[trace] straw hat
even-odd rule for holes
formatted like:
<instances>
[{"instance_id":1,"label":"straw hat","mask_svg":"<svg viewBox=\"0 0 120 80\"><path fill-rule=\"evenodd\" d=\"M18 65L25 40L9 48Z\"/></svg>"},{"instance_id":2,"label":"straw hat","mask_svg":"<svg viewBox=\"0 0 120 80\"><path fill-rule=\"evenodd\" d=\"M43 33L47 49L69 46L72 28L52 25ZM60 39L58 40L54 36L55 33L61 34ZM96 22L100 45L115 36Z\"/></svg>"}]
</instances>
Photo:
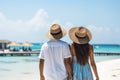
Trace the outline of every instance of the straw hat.
<instances>
[{"instance_id":1,"label":"straw hat","mask_svg":"<svg viewBox=\"0 0 120 80\"><path fill-rule=\"evenodd\" d=\"M64 28L60 28L62 27L58 24L53 24L50 28L50 30L46 33L46 37L52 40L58 40L65 36L66 34L66 30Z\"/></svg>"},{"instance_id":2,"label":"straw hat","mask_svg":"<svg viewBox=\"0 0 120 80\"><path fill-rule=\"evenodd\" d=\"M78 27L75 27L70 29L69 32L69 36L73 42L80 44L85 44L89 42L92 38L92 35L90 31L86 28L82 26Z\"/></svg>"}]
</instances>

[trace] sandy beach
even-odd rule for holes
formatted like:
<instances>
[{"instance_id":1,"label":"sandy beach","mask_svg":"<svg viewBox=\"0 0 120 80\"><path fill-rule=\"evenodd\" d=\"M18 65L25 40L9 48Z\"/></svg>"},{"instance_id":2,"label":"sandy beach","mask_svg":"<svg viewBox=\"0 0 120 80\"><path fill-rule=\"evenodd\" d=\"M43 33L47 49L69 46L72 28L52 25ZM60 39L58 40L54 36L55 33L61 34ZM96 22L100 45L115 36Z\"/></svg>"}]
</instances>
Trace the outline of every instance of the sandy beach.
<instances>
[{"instance_id":1,"label":"sandy beach","mask_svg":"<svg viewBox=\"0 0 120 80\"><path fill-rule=\"evenodd\" d=\"M120 59L113 59L115 60L111 60L100 62L97 63L97 68L99 76L99 79L102 80L120 80Z\"/></svg>"},{"instance_id":2,"label":"sandy beach","mask_svg":"<svg viewBox=\"0 0 120 80\"><path fill-rule=\"evenodd\" d=\"M114 60L110 60L99 62L96 63L99 76L100 79L98 80L120 80L120 59L112 59ZM16 73L8 74L8 76L0 76L0 80L39 80L39 76L38 63L33 64L33 63L27 66L31 66L31 67L27 67L25 68L32 71L23 72L19 73L20 74ZM32 69L30 68L32 67Z\"/></svg>"}]
</instances>

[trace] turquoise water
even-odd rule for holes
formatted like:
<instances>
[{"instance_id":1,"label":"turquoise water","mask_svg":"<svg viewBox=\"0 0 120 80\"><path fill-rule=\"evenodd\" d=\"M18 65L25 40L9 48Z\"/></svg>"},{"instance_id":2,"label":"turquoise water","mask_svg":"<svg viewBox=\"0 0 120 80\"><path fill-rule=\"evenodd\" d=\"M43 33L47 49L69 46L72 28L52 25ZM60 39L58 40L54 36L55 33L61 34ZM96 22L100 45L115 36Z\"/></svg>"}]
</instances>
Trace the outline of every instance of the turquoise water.
<instances>
[{"instance_id":1,"label":"turquoise water","mask_svg":"<svg viewBox=\"0 0 120 80\"><path fill-rule=\"evenodd\" d=\"M39 80L39 60L38 56L11 56L13 57L9 56L3 56L5 57L0 57L0 80L10 80L8 79L17 80L19 79L11 79L16 76L18 78L22 77L26 78L28 75L28 77L35 76L33 77L37 79L34 80ZM120 56L119 56L113 55L115 56L94 56L95 60L95 62L97 62L107 60L117 59L120 58ZM23 80L22 78L21 80Z\"/></svg>"},{"instance_id":2,"label":"turquoise water","mask_svg":"<svg viewBox=\"0 0 120 80\"><path fill-rule=\"evenodd\" d=\"M116 52L120 53L120 45L116 44L93 44L94 48L94 52ZM33 43L32 49L35 50L36 49L40 49L43 43Z\"/></svg>"},{"instance_id":3,"label":"turquoise water","mask_svg":"<svg viewBox=\"0 0 120 80\"><path fill-rule=\"evenodd\" d=\"M120 45L116 44L92 44L94 48L94 52L107 52L107 53L111 52L116 53L120 53ZM106 60L111 59L120 58L120 56L116 55L112 55L108 56L103 55L99 56L100 55L95 55L95 60L98 61ZM33 51L34 50L40 50L43 43L32 43L33 46L31 47ZM31 58L35 56L30 56L30 58ZM16 48L18 48L17 46ZM37 59L37 56L36 57Z\"/></svg>"},{"instance_id":4,"label":"turquoise water","mask_svg":"<svg viewBox=\"0 0 120 80\"><path fill-rule=\"evenodd\" d=\"M23 78L27 78L28 76L28 79L25 79L23 80L25 80L29 80L29 76L30 77L33 78L30 76L36 77L33 79L38 80L39 80L39 74L38 76L39 72L38 64L39 60L37 56L25 57L21 56L23 57L11 57L7 56L5 57L0 57L0 80L22 80Z\"/></svg>"},{"instance_id":5,"label":"turquoise water","mask_svg":"<svg viewBox=\"0 0 120 80\"><path fill-rule=\"evenodd\" d=\"M27 76L31 76L33 75L39 79L39 69L38 67L39 63L39 59L37 55L34 55L30 56L0 56L0 80L7 80L11 79L15 75L19 77L19 76L23 77L22 76L26 77ZM94 52L119 52L120 54L120 45L104 45L94 44ZM95 62L98 62L106 60L116 59L120 58L120 55L112 55L106 56L108 55L103 55L97 56L99 55L95 55L94 58L95 58ZM41 46L42 44L37 43L33 43L32 50L40 50L41 48ZM18 79L13 79L16 80Z\"/></svg>"},{"instance_id":6,"label":"turquoise water","mask_svg":"<svg viewBox=\"0 0 120 80\"><path fill-rule=\"evenodd\" d=\"M111 52L116 53L120 53L120 45L114 44L93 44L94 50L94 52L107 52L107 53ZM96 62L106 60L118 58L120 58L120 56L116 55L112 55L108 56L103 55L99 56L100 55L95 55L95 58ZM32 50L40 50L43 43L32 43L33 46L31 46ZM23 57L26 58L32 59L33 57L37 59L38 59L38 56L37 56L33 55L35 56ZM6 58L5 60L7 60L7 57L3 57L3 59ZM8 59L12 60L10 58L12 57L8 57ZM18 59L18 57L15 58ZM14 47L17 48L19 47ZM22 56L21 59L23 58ZM0 59L1 61L1 57Z\"/></svg>"},{"instance_id":7,"label":"turquoise water","mask_svg":"<svg viewBox=\"0 0 120 80\"><path fill-rule=\"evenodd\" d=\"M116 52L120 53L120 45L116 44L93 44L94 48L94 52ZM32 50L40 50L43 43L32 43L33 46L31 46ZM15 46L17 47L13 46L15 47L13 48L20 49L20 47ZM26 46L26 48L27 48L27 47Z\"/></svg>"},{"instance_id":8,"label":"turquoise water","mask_svg":"<svg viewBox=\"0 0 120 80\"><path fill-rule=\"evenodd\" d=\"M37 50L41 49L41 47L43 43L31 43L33 44L32 48L33 50Z\"/></svg>"},{"instance_id":9,"label":"turquoise water","mask_svg":"<svg viewBox=\"0 0 120 80\"><path fill-rule=\"evenodd\" d=\"M94 44L94 51L97 52L109 52L107 53L111 52L115 53L113 52L117 53L120 53L120 45L114 44Z\"/></svg>"}]
</instances>

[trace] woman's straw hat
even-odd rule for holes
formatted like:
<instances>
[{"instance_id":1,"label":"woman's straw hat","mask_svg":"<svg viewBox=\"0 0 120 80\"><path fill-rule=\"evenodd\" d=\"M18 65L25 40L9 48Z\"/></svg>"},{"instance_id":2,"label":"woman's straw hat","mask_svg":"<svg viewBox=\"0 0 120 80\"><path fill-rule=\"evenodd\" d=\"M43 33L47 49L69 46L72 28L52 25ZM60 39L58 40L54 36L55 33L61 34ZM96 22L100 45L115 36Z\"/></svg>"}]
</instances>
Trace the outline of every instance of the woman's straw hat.
<instances>
[{"instance_id":1,"label":"woman's straw hat","mask_svg":"<svg viewBox=\"0 0 120 80\"><path fill-rule=\"evenodd\" d=\"M46 37L52 40L58 40L65 36L66 34L66 30L64 28L60 28L62 27L58 24L53 24L50 28L50 30L46 33Z\"/></svg>"},{"instance_id":2,"label":"woman's straw hat","mask_svg":"<svg viewBox=\"0 0 120 80\"><path fill-rule=\"evenodd\" d=\"M89 42L92 38L92 35L90 31L86 28L82 26L78 27L75 27L70 29L69 32L69 36L73 42L80 44L85 44Z\"/></svg>"}]
</instances>

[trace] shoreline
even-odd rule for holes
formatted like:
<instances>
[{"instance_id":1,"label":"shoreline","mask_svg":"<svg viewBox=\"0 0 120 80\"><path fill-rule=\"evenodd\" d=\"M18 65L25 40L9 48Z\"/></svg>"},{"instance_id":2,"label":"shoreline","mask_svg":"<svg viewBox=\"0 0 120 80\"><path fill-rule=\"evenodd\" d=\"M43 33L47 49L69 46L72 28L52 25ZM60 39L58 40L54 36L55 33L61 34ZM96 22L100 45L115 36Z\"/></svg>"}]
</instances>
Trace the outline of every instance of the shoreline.
<instances>
[{"instance_id":1,"label":"shoreline","mask_svg":"<svg viewBox=\"0 0 120 80\"><path fill-rule=\"evenodd\" d=\"M99 80L120 80L120 59L113 59L111 60L107 60L99 62L96 63L98 73L99 77Z\"/></svg>"},{"instance_id":2,"label":"shoreline","mask_svg":"<svg viewBox=\"0 0 120 80\"><path fill-rule=\"evenodd\" d=\"M11 80L9 79L14 80L39 80L39 75L38 62L36 63L31 62L30 64L26 62L23 63L25 64L24 67L20 65L22 65L22 63L18 62L20 63L18 63L13 67L16 72L15 73L11 71L8 71L10 72L6 74L6 72L4 71L5 73L2 73L0 76L1 78L0 79L3 80ZM114 59L108 60L97 62L96 63L98 73L99 77L99 80L120 80L120 58L118 59ZM19 72L18 70L20 66L21 68L21 69ZM22 71L25 69L27 69L26 71ZM34 68L33 70L30 68ZM15 68L19 67L18 68L18 69ZM5 64L8 65L10 64ZM4 67L3 69L5 69Z\"/></svg>"}]
</instances>

